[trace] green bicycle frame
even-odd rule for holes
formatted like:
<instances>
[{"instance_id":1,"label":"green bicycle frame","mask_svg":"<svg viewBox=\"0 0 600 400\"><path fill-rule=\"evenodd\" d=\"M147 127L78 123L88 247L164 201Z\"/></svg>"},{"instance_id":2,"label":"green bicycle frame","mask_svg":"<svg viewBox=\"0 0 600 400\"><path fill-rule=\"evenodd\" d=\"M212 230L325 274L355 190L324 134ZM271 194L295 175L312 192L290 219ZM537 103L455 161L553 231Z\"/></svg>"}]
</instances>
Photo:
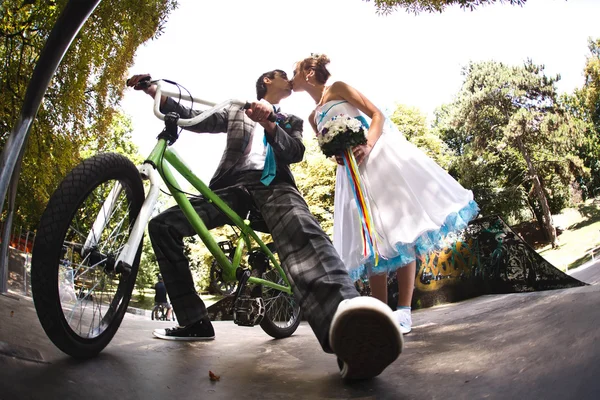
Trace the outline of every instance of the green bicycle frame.
<instances>
[{"instance_id":1,"label":"green bicycle frame","mask_svg":"<svg viewBox=\"0 0 600 400\"><path fill-rule=\"evenodd\" d=\"M170 150L165 139L160 139L146 160L155 166L169 190L184 214L202 241L221 267L224 281L229 282L237 280L236 271L241 265L244 246L251 250L253 240L263 252L268 256L274 267L285 282L285 286L260 278L250 277L247 283L260 284L292 295L291 286L287 277L276 258L251 227L249 221L243 219L224 202L199 178L194 174L190 168L174 151ZM219 246L199 216L195 211L191 203L179 186L172 172L171 167L181 174L204 198L222 211L240 230L240 237L236 245L236 249L232 262Z\"/></svg>"}]
</instances>

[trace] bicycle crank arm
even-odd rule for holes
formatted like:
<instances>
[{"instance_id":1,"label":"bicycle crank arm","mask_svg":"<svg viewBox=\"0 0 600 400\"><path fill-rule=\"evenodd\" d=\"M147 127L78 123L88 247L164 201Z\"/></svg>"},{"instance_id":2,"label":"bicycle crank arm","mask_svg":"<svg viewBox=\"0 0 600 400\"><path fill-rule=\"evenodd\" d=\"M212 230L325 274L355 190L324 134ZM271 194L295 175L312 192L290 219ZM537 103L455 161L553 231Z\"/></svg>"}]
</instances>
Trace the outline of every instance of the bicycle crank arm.
<instances>
[{"instance_id":1,"label":"bicycle crank arm","mask_svg":"<svg viewBox=\"0 0 600 400\"><path fill-rule=\"evenodd\" d=\"M240 269L238 273L239 277L239 284L234 299L232 308L234 323L240 326L247 326L251 327L260 324L265 314L265 305L262 297L253 297L243 294L248 281L251 275L250 271Z\"/></svg>"},{"instance_id":2,"label":"bicycle crank arm","mask_svg":"<svg viewBox=\"0 0 600 400\"><path fill-rule=\"evenodd\" d=\"M234 312L235 306L237 299L241 297L244 292L249 278L250 278L251 274L249 270L245 270L240 267L237 272L238 278L239 283L234 297L232 306L230 310L230 314Z\"/></svg>"}]
</instances>

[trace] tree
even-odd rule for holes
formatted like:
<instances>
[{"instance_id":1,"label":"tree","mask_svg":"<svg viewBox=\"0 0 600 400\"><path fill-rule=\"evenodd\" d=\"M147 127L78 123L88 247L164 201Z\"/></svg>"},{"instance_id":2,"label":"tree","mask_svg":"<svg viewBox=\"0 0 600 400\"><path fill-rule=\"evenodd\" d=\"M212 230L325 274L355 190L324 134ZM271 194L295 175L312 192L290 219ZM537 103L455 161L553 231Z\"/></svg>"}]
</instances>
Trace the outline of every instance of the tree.
<instances>
[{"instance_id":1,"label":"tree","mask_svg":"<svg viewBox=\"0 0 600 400\"><path fill-rule=\"evenodd\" d=\"M511 184L522 186L520 194L527 194L526 201L552 244L557 245L556 233L551 216L551 202L566 197L560 190L573 181L575 172L582 170L582 161L573 153L581 135L576 124L558 101L555 84L561 76L547 77L543 72L545 68L528 61L521 67L512 67L496 62L472 63L464 69L465 81L455 101L440 112L436 121L438 129L450 147L457 147L458 154L462 154L461 171L464 175L483 180L489 196ZM489 199L478 198L484 206ZM472 169L464 167L469 162Z\"/></svg>"},{"instance_id":2,"label":"tree","mask_svg":"<svg viewBox=\"0 0 600 400\"><path fill-rule=\"evenodd\" d=\"M564 96L562 100L565 106L582 125L581 129L584 133L584 138L578 149L578 154L584 164L590 171L589 175L580 177L579 182L586 196L596 196L600 191L600 39L590 39L588 41L588 46L590 53L586 58L586 64L583 71L585 79L583 87L574 91L573 96Z\"/></svg>"},{"instance_id":3,"label":"tree","mask_svg":"<svg viewBox=\"0 0 600 400\"><path fill-rule=\"evenodd\" d=\"M413 144L419 148L443 168L448 169L451 164L452 154L447 145L442 141L437 133L429 129L426 116L417 108L404 105L398 104L390 117L390 119L408 140Z\"/></svg>"},{"instance_id":4,"label":"tree","mask_svg":"<svg viewBox=\"0 0 600 400\"><path fill-rule=\"evenodd\" d=\"M594 40L590 38L588 40L588 47L590 54L586 59L586 64L584 71L585 82L583 87L580 92L582 102L588 114L589 120L593 126L595 133L600 136L600 38Z\"/></svg>"},{"instance_id":5,"label":"tree","mask_svg":"<svg viewBox=\"0 0 600 400\"><path fill-rule=\"evenodd\" d=\"M20 211L15 217L15 223L24 225L31 229L35 227L41 211L51 193L65 174L81 160L80 150L95 142L99 148L111 147L107 142L117 138L109 133L117 117L117 107L125 87L123 78L133 61L134 52L139 45L161 33L166 17L177 4L175 0L150 0L141 2L133 0L103 0L87 21L67 52L47 90L31 132L22 167L21 182L16 196ZM42 49L55 22L68 0L5 0L0 5L0 58L2 62L0 69L0 146L3 146L18 116L28 83Z\"/></svg>"},{"instance_id":6,"label":"tree","mask_svg":"<svg viewBox=\"0 0 600 400\"><path fill-rule=\"evenodd\" d=\"M457 5L464 9L474 10L477 7L498 2L505 2L513 5L517 5L521 6L525 4L527 0L373 0L378 11L385 14L393 12L398 8L405 8L408 12L412 12L416 14L424 11L427 12L443 12L446 7Z\"/></svg>"}]
</instances>

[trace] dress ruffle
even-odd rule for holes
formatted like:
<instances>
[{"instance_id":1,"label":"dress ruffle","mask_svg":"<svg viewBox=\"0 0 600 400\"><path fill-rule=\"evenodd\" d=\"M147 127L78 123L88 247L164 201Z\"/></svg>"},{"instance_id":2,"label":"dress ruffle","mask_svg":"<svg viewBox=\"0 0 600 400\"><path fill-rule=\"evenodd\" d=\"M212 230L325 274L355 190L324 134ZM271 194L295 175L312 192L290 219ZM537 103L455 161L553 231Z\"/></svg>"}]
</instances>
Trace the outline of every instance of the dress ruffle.
<instances>
[{"instance_id":1,"label":"dress ruffle","mask_svg":"<svg viewBox=\"0 0 600 400\"><path fill-rule=\"evenodd\" d=\"M456 240L457 234L466 229L468 223L476 217L479 212L479 208L475 201L471 200L467 205L457 212L452 213L447 216L443 225L436 230L431 230L421 233L413 243L396 243L395 248L397 253L394 257L388 258L380 258L376 267L374 264L374 257L372 256L361 265L357 267L349 267L349 274L353 281L361 279L371 275L387 273L398 269L415 260L417 256L429 253L429 252L442 249L452 242Z\"/></svg>"}]
</instances>

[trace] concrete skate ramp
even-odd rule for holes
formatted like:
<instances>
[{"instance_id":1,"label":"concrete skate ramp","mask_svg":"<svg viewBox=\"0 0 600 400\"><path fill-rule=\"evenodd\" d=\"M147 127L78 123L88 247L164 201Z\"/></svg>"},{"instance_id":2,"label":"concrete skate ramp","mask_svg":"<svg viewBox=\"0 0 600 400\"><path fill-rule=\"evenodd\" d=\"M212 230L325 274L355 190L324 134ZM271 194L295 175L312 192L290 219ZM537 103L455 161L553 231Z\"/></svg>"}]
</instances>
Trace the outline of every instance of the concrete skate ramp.
<instances>
[{"instance_id":1,"label":"concrete skate ramp","mask_svg":"<svg viewBox=\"0 0 600 400\"><path fill-rule=\"evenodd\" d=\"M486 294L494 294L527 292L584 286L584 283L562 272L547 261L522 239L498 215L473 220L466 230L451 247L430 253L417 259L417 273L412 308L422 308L444 303L453 302ZM395 279L390 279L390 305L396 304L397 286Z\"/></svg>"}]
</instances>

